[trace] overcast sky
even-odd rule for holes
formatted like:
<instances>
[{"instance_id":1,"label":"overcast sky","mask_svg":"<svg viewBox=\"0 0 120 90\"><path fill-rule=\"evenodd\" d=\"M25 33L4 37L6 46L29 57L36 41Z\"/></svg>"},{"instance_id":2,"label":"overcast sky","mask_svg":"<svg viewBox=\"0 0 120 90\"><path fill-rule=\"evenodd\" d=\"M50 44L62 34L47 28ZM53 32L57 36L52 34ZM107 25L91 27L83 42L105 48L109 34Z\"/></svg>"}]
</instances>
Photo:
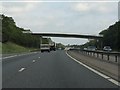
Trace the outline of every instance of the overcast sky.
<instances>
[{"instance_id":1,"label":"overcast sky","mask_svg":"<svg viewBox=\"0 0 120 90\"><path fill-rule=\"evenodd\" d=\"M118 2L102 2L103 1L105 1L106 0L102 0L100 2L96 2L99 0L92 0L92 2L88 2L88 0L84 0L84 2L50 2L47 0L48 2L2 2L2 13L8 16L12 16L15 21L17 26L27 29L29 29L33 32L47 32L66 33L74 33L81 34L98 35L99 32L103 30L108 28L111 25L118 21ZM51 39L57 42L60 42L64 44L81 44L87 42L87 39L63 38L53 38ZM15 0L8 0L11 1L17 1ZM72 0L75 1L79 1L77 0ZM22 0L24 1L26 1L26 0ZM109 0L107 0L107 1L111 1ZM31 1L33 0L28 0ZM55 0L57 1L59 0Z\"/></svg>"}]
</instances>

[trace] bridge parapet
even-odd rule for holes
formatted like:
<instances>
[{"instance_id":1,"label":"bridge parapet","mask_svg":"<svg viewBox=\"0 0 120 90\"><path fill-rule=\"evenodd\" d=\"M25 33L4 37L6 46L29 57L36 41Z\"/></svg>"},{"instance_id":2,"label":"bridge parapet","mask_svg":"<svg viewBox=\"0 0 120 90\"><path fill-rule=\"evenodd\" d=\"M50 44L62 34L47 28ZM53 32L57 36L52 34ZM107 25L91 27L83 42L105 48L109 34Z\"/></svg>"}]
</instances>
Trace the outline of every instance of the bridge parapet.
<instances>
[{"instance_id":1,"label":"bridge parapet","mask_svg":"<svg viewBox=\"0 0 120 90\"><path fill-rule=\"evenodd\" d=\"M104 37L100 35L101 36L90 35L86 35L78 34L74 34L70 33L72 34L62 33L30 33L33 35L43 36L56 37L62 37L66 38L64 37L69 38L81 38L94 39L100 39Z\"/></svg>"}]
</instances>

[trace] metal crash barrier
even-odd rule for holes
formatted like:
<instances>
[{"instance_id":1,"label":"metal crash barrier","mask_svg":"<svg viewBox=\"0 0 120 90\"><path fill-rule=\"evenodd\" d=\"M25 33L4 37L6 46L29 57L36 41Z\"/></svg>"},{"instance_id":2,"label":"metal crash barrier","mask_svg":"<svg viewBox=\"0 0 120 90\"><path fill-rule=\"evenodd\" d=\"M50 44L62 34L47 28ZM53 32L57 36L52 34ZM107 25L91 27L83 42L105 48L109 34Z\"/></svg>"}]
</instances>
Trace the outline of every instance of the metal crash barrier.
<instances>
[{"instance_id":1,"label":"metal crash barrier","mask_svg":"<svg viewBox=\"0 0 120 90\"><path fill-rule=\"evenodd\" d=\"M114 57L111 59L113 60L114 58L114 62L118 62L118 61L120 57L120 53L116 52L112 52L102 51L95 51L85 50L81 50L81 52L87 55L93 56L98 58L103 59L110 60L110 56Z\"/></svg>"}]
</instances>

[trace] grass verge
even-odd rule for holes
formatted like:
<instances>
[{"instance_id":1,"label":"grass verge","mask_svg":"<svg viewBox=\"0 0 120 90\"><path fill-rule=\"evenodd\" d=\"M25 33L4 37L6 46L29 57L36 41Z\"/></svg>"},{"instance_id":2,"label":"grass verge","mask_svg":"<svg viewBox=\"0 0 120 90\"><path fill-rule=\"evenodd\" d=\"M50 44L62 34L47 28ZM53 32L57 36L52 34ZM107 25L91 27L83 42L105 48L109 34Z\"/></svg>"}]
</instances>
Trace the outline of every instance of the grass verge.
<instances>
[{"instance_id":1,"label":"grass verge","mask_svg":"<svg viewBox=\"0 0 120 90\"><path fill-rule=\"evenodd\" d=\"M2 52L2 43L0 41L0 55Z\"/></svg>"},{"instance_id":2,"label":"grass verge","mask_svg":"<svg viewBox=\"0 0 120 90\"><path fill-rule=\"evenodd\" d=\"M4 43L0 44L0 48L2 48L0 49L2 53L2 54L11 54L11 53L23 53L23 52L30 52L31 51L37 50L35 48L26 48L26 47L21 46L11 42ZM1 49L2 49L2 50Z\"/></svg>"}]
</instances>

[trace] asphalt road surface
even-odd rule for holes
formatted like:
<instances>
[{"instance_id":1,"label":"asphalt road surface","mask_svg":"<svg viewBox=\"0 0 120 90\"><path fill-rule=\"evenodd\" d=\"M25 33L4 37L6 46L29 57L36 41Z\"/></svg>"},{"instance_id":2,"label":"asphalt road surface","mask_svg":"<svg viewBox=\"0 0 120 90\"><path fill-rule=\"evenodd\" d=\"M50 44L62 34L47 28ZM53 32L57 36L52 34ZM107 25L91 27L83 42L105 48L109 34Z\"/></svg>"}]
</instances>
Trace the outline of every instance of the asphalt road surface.
<instances>
[{"instance_id":1,"label":"asphalt road surface","mask_svg":"<svg viewBox=\"0 0 120 90\"><path fill-rule=\"evenodd\" d=\"M89 70L83 66L76 62L66 55L65 51L54 51L49 53L47 52L42 53L38 52L34 53L20 56L17 56L9 58L3 59L2 66L2 84L3 88L115 88L119 87L106 79L100 76Z\"/></svg>"}]
</instances>

